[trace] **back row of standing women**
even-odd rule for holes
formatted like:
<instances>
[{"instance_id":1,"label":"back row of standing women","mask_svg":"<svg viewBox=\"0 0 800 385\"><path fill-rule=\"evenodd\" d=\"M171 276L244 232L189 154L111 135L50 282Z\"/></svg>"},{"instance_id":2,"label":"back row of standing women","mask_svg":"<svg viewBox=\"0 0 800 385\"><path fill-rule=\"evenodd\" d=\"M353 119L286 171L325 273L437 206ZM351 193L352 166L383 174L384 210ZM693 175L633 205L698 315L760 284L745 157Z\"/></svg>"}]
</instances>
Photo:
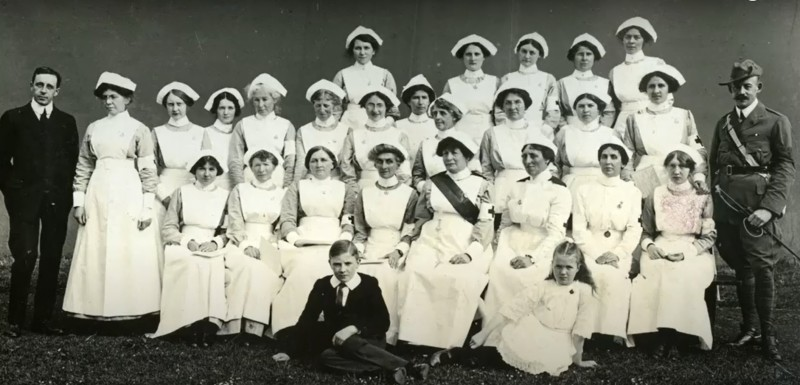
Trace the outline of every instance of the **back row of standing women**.
<instances>
[{"instance_id":1,"label":"back row of standing women","mask_svg":"<svg viewBox=\"0 0 800 385\"><path fill-rule=\"evenodd\" d=\"M358 26L344 44L357 62L308 88L305 98L314 106L315 120L297 129L278 113L287 89L268 73L257 76L244 91L256 113L232 124L246 104L237 89L223 88L210 96L204 108L218 117L207 129L190 123L185 111L201 98L190 86L175 81L162 88L155 100L169 112L169 123L150 130L126 112L137 84L115 73L102 73L95 90L109 114L88 127L81 147L74 187L75 218L81 223L63 308L73 316L106 320L129 319L161 311L160 336L193 324L200 336L221 326L223 333L247 332L262 335L269 324L274 334L295 323L314 280L329 273L326 247L336 239L354 239L370 262L363 269L379 278L394 319L387 338L438 347L461 346L477 308L490 315L530 283L544 279L553 247L566 235L564 225L572 212L574 234L601 280L605 268L613 265L613 278L602 279L600 294L610 325L590 329L625 338L631 281L625 283L633 249L639 240L638 210L642 194L660 202L676 191L704 190L704 153L690 111L672 107L672 95L685 81L676 69L642 53L643 42L655 42L657 34L647 20L637 17L625 21L616 32L626 49L626 59L605 79L591 73L592 64L606 53L601 43L589 34L578 35L567 54L577 70L561 81L535 67L550 51L544 38L536 32L521 37L515 47L521 68L499 79L480 70L484 59L498 52L491 42L474 34L459 40L450 53L464 61L466 73L450 79L439 97L422 74L412 78L399 94L412 115L395 122L399 105L393 75L370 62L383 43L374 31ZM646 251L653 242L671 255L696 256L708 248L707 198L699 197L687 203L696 215L675 229L651 216ZM704 243L688 254L683 237L675 244L662 242L661 231L703 235ZM651 315L638 332L655 331L658 317ZM710 345L710 332L670 328L701 336L705 347ZM496 252L489 246L496 228L501 229ZM672 180L663 167L668 165L684 178ZM485 306L479 296L489 280ZM670 182L669 193L654 186ZM641 301L653 313L652 298ZM568 186L564 187L552 175L561 175ZM642 192L624 181L633 178ZM663 280L651 279L656 291ZM404 275L395 268L405 264Z\"/></svg>"}]
</instances>

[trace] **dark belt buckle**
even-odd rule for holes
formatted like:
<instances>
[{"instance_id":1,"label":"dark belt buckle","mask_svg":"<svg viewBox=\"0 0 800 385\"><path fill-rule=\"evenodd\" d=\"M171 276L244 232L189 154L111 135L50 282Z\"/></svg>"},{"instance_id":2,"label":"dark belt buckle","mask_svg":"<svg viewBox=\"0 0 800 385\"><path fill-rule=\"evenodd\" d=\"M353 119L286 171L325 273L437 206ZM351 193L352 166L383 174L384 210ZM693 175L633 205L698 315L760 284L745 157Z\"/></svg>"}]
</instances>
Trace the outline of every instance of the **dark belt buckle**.
<instances>
[{"instance_id":1,"label":"dark belt buckle","mask_svg":"<svg viewBox=\"0 0 800 385\"><path fill-rule=\"evenodd\" d=\"M733 166L731 165L726 165L725 168L725 175L729 176L733 174Z\"/></svg>"}]
</instances>

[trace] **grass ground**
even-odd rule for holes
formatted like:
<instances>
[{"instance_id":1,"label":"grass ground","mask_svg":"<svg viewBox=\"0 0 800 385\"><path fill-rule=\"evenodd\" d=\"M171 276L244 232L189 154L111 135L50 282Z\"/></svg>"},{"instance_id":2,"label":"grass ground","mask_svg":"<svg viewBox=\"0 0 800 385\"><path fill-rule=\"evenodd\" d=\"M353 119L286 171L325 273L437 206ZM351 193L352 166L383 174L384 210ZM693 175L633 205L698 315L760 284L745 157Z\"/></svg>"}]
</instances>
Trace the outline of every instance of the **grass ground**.
<instances>
[{"instance_id":1,"label":"grass ground","mask_svg":"<svg viewBox=\"0 0 800 385\"><path fill-rule=\"evenodd\" d=\"M287 363L274 363L270 358L278 349L270 343L245 347L233 340L223 340L208 348L192 348L183 343L151 339L141 336L106 336L87 334L52 337L29 333L18 339L0 338L0 384L306 384L381 384L387 381L380 376L345 376L318 371L310 362L294 360ZM715 329L715 348L710 352L686 354L673 361L656 362L640 349L606 348L589 349L586 356L599 362L600 366L593 369L572 369L558 377L543 375L533 376L502 365L482 362L465 363L436 367L431 373L428 384L573 384L577 383L616 384L800 384L800 265L786 259L779 264L777 325L780 332L780 348L785 361L779 365L764 362L755 347L740 350L725 346L723 342L734 337L738 329L739 312L735 305L734 290L731 286L721 288L721 298ZM8 302L9 270L10 258L0 256L0 305L2 320L0 328L5 328L5 310ZM420 362L428 358L421 352L413 352L405 349L398 352ZM65 284L69 260L64 260L60 283Z\"/></svg>"}]
</instances>

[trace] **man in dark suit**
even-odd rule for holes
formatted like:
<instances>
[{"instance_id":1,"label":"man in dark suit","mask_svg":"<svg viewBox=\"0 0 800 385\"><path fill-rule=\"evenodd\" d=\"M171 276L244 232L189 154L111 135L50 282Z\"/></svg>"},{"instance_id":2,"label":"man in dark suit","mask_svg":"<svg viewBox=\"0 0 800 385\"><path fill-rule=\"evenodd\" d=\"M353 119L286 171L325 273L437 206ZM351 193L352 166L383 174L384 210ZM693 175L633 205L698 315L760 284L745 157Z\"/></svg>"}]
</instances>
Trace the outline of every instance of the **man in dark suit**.
<instances>
[{"instance_id":1,"label":"man in dark suit","mask_svg":"<svg viewBox=\"0 0 800 385\"><path fill-rule=\"evenodd\" d=\"M8 316L9 328L3 333L14 338L21 334L26 314L28 293L32 274L39 254L39 272L35 295L35 303L31 331L49 334L61 334L60 330L49 324L55 303L62 250L67 230L67 220L72 204L72 185L78 154L78 135L75 119L70 115L54 107L53 100L60 92L61 75L49 67L38 67L33 74L31 84L32 101L20 107L6 111L0 118L0 189L3 193L10 223L9 246L14 260L12 264Z\"/></svg>"},{"instance_id":2,"label":"man in dark suit","mask_svg":"<svg viewBox=\"0 0 800 385\"><path fill-rule=\"evenodd\" d=\"M741 332L732 345L741 346L758 341L761 334L762 350L766 358L772 361L780 361L773 322L775 296L774 279L774 266L779 259L780 245L764 230L780 235L779 220L784 214L789 191L795 177L795 167L792 155L791 125L785 116L765 106L756 99L763 86L759 78L763 73L762 68L752 60L744 60L734 64L729 81L719 84L727 86L734 100L735 108L722 117L716 125L710 150L709 162L713 185L722 191L714 194L715 220L718 233L717 244L721 256L737 273L737 294L743 317ZM760 335L756 327L756 315L760 321ZM737 210L737 204L744 206L748 210Z\"/></svg>"},{"instance_id":3,"label":"man in dark suit","mask_svg":"<svg viewBox=\"0 0 800 385\"><path fill-rule=\"evenodd\" d=\"M329 262L334 274L317 280L309 296L305 307L296 325L289 333L290 354L315 353L321 352L320 359L323 366L344 372L355 373L386 371L395 383L404 385L409 375L425 380L429 369L427 364L413 365L404 359L386 351L385 335L389 327L389 314L376 278L368 275L357 273L359 262L358 250L351 241L339 240L332 245L329 254ZM288 354L279 353L272 357L277 361L289 360ZM321 313L323 321L318 322Z\"/></svg>"}]
</instances>

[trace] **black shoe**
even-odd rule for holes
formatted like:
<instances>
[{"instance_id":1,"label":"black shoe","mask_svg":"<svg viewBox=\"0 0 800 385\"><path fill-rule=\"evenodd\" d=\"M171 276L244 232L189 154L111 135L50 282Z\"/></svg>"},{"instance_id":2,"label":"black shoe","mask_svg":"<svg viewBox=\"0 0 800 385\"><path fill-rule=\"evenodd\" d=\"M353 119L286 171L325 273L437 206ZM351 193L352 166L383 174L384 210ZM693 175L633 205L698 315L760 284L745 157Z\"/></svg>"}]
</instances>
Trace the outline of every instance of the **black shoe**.
<instances>
[{"instance_id":1,"label":"black shoe","mask_svg":"<svg viewBox=\"0 0 800 385\"><path fill-rule=\"evenodd\" d=\"M392 372L392 383L399 385L404 385L407 381L407 372L405 367L401 367L396 369Z\"/></svg>"},{"instance_id":2,"label":"black shoe","mask_svg":"<svg viewBox=\"0 0 800 385\"><path fill-rule=\"evenodd\" d=\"M7 337L12 338L16 338L21 337L23 333L21 328L19 325L15 324L10 324L8 328L4 330L2 334Z\"/></svg>"},{"instance_id":3,"label":"black shoe","mask_svg":"<svg viewBox=\"0 0 800 385\"><path fill-rule=\"evenodd\" d=\"M31 330L35 333L54 336L61 336L65 334L64 330L56 327L51 326L46 323L35 323L31 325Z\"/></svg>"},{"instance_id":4,"label":"black shoe","mask_svg":"<svg viewBox=\"0 0 800 385\"><path fill-rule=\"evenodd\" d=\"M739 335L737 336L735 340L729 343L728 345L736 347L742 347L749 344L756 343L761 341L761 335L756 329L752 328L743 328Z\"/></svg>"},{"instance_id":5,"label":"black shoe","mask_svg":"<svg viewBox=\"0 0 800 385\"><path fill-rule=\"evenodd\" d=\"M772 336L768 336L763 338L762 345L762 351L766 359L773 362L781 362L782 358L778 351L777 346L777 341L776 337Z\"/></svg>"},{"instance_id":6,"label":"black shoe","mask_svg":"<svg viewBox=\"0 0 800 385\"><path fill-rule=\"evenodd\" d=\"M423 381L427 379L429 374L430 369L430 365L423 363L414 364L407 367L407 373L413 377L419 379Z\"/></svg>"}]
</instances>

